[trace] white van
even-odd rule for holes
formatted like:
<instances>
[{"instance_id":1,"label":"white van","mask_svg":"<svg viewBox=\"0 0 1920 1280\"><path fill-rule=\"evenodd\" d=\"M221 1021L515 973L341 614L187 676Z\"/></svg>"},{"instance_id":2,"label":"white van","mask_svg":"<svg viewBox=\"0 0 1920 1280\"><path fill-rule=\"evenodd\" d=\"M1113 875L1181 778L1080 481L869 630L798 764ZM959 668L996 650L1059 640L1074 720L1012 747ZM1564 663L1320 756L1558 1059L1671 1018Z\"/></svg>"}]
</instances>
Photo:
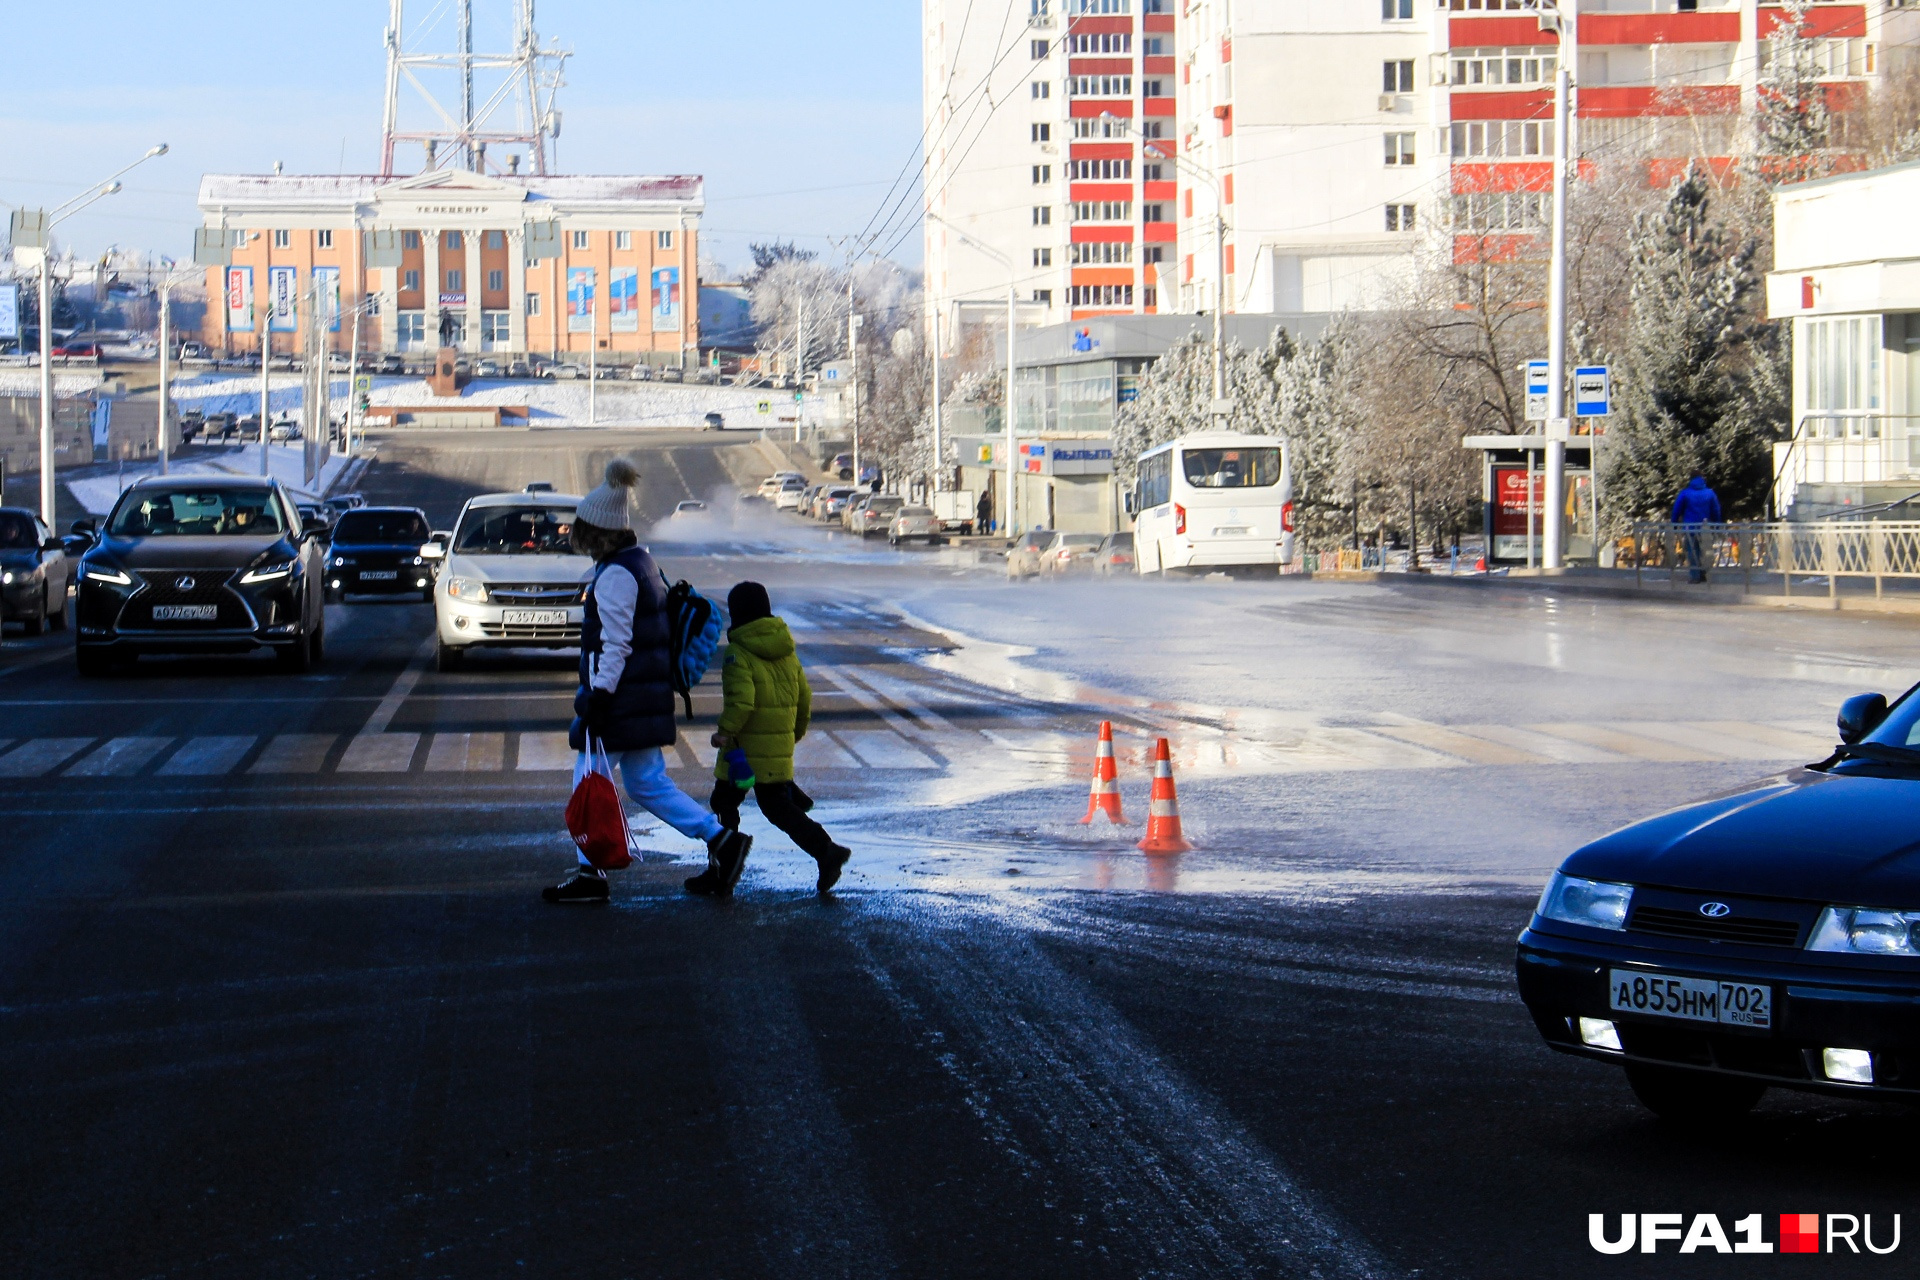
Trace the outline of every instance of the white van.
<instances>
[{"instance_id":1,"label":"white van","mask_svg":"<svg viewBox=\"0 0 1920 1280\"><path fill-rule=\"evenodd\" d=\"M1289 564L1294 556L1294 527L1291 476L1285 441L1277 437L1224 432L1205 432L1189 435L1150 451L1140 457L1131 507L1135 515L1135 565L1141 575L1171 569L1202 569Z\"/></svg>"}]
</instances>

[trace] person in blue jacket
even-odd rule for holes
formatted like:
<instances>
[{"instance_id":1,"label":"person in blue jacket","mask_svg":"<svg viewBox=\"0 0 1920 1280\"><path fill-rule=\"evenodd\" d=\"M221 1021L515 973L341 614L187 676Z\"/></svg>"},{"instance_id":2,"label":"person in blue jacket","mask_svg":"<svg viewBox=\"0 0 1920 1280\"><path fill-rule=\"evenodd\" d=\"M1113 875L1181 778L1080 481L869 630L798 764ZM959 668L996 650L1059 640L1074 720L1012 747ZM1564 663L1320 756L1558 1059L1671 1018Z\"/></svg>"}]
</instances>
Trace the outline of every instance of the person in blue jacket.
<instances>
[{"instance_id":1,"label":"person in blue jacket","mask_svg":"<svg viewBox=\"0 0 1920 1280\"><path fill-rule=\"evenodd\" d=\"M1717 495L1699 472L1695 472L1676 496L1672 509L1671 522L1677 525L1690 526L1721 523L1723 519L1721 506ZM1702 561L1702 534L1688 531L1683 537L1691 584L1707 581Z\"/></svg>"},{"instance_id":2,"label":"person in blue jacket","mask_svg":"<svg viewBox=\"0 0 1920 1280\"><path fill-rule=\"evenodd\" d=\"M691 892L723 895L733 890L753 839L729 828L680 789L667 774L663 750L677 740L670 640L664 580L647 550L638 545L632 526L629 492L639 477L636 467L618 457L607 465L604 483L580 501L570 533L574 549L596 561L585 604L577 694L569 737L573 749L584 752L588 731L616 764L632 801L683 834L707 842L709 867L686 883ZM573 876L542 893L552 903L605 902L610 896L605 873L591 866L582 854ZM575 786L588 769L584 755L575 770Z\"/></svg>"}]
</instances>

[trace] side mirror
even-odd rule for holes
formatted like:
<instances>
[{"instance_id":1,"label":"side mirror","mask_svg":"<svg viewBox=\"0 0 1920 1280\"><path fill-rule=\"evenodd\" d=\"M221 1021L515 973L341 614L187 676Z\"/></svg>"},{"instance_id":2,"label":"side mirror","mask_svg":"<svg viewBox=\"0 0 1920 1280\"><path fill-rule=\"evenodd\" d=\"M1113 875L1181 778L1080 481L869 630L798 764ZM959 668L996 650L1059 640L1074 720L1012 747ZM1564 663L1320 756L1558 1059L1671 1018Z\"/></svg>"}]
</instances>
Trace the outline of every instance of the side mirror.
<instances>
[{"instance_id":1,"label":"side mirror","mask_svg":"<svg viewBox=\"0 0 1920 1280\"><path fill-rule=\"evenodd\" d=\"M65 542L59 538L49 538L41 544L40 550L44 552L65 551Z\"/></svg>"},{"instance_id":2,"label":"side mirror","mask_svg":"<svg viewBox=\"0 0 1920 1280\"><path fill-rule=\"evenodd\" d=\"M1841 743L1848 745L1855 744L1880 725L1888 713L1888 704L1884 694L1868 693L1849 697L1842 705L1837 717L1837 728Z\"/></svg>"},{"instance_id":3,"label":"side mirror","mask_svg":"<svg viewBox=\"0 0 1920 1280\"><path fill-rule=\"evenodd\" d=\"M1127 515L1134 516L1138 514L1139 504L1137 492L1129 489L1124 495L1124 509Z\"/></svg>"},{"instance_id":4,"label":"side mirror","mask_svg":"<svg viewBox=\"0 0 1920 1280\"><path fill-rule=\"evenodd\" d=\"M72 521L69 532L73 535L91 539L95 536L96 528L94 521L86 519Z\"/></svg>"},{"instance_id":5,"label":"side mirror","mask_svg":"<svg viewBox=\"0 0 1920 1280\"><path fill-rule=\"evenodd\" d=\"M420 548L418 553L423 560L437 560L444 559L446 552L445 543L437 538L424 543Z\"/></svg>"},{"instance_id":6,"label":"side mirror","mask_svg":"<svg viewBox=\"0 0 1920 1280\"><path fill-rule=\"evenodd\" d=\"M317 516L308 516L303 519L302 533L307 536L323 536L329 531L329 525L325 519Z\"/></svg>"}]
</instances>

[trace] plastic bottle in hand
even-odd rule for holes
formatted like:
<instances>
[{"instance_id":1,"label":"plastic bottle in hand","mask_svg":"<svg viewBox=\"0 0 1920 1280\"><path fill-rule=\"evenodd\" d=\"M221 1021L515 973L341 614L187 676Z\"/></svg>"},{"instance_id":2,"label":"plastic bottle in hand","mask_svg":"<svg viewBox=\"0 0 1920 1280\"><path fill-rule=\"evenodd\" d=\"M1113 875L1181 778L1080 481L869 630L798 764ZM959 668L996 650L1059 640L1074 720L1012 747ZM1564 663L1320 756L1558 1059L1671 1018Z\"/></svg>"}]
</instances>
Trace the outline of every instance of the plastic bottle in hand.
<instances>
[{"instance_id":1,"label":"plastic bottle in hand","mask_svg":"<svg viewBox=\"0 0 1920 1280\"><path fill-rule=\"evenodd\" d=\"M729 779L732 784L744 790L752 789L756 780L751 766L743 750L736 747L728 752L726 758Z\"/></svg>"}]
</instances>

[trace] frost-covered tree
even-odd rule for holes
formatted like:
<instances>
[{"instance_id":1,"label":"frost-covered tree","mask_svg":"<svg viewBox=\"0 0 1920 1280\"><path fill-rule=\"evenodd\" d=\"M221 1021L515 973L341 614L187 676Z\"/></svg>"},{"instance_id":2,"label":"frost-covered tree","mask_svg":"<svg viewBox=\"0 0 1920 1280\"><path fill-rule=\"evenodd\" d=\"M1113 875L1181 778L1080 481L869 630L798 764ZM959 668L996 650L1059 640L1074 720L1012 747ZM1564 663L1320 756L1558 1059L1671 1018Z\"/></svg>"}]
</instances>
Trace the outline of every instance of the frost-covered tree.
<instances>
[{"instance_id":1,"label":"frost-covered tree","mask_svg":"<svg viewBox=\"0 0 1920 1280\"><path fill-rule=\"evenodd\" d=\"M1797 182L1822 175L1821 154L1830 144L1834 124L1822 81L1828 75L1822 63L1825 42L1807 34L1807 16L1814 0L1782 0L1778 24L1768 37L1766 65L1759 76L1754 127L1758 152L1774 158L1762 168L1774 182Z\"/></svg>"}]
</instances>

